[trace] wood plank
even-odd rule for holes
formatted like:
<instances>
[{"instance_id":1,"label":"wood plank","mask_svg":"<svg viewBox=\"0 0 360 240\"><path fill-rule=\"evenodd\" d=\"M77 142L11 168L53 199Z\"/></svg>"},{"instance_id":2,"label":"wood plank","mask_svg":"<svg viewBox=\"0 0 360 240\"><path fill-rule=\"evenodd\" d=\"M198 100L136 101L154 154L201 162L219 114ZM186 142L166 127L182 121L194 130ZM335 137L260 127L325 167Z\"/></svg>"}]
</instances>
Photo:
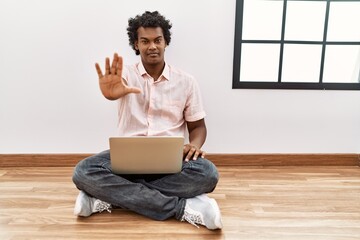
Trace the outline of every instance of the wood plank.
<instances>
[{"instance_id":1,"label":"wood plank","mask_svg":"<svg viewBox=\"0 0 360 240\"><path fill-rule=\"evenodd\" d=\"M209 153L206 157L218 166L360 166L360 155L356 153L344 154L221 154ZM58 154L0 154L0 167L33 166L40 167L68 167L75 166L77 162L93 154L89 153L85 153L75 154L71 153L67 154Z\"/></svg>"},{"instance_id":2,"label":"wood plank","mask_svg":"<svg viewBox=\"0 0 360 240\"><path fill-rule=\"evenodd\" d=\"M187 223L171 219L164 221L155 221L123 209L114 210L110 213L105 212L86 218L76 218L72 212L78 191L71 181L73 167L9 167L1 170L0 181L0 239L5 240L28 239L191 239L239 239L256 240L260 239L273 240L308 240L360 240L360 168L353 166L324 166L320 167L308 166L276 167L244 166L240 167L228 166L219 166L220 180L214 192L209 195L217 200L222 213L224 227L222 231L210 231L203 227L198 229Z\"/></svg>"}]
</instances>

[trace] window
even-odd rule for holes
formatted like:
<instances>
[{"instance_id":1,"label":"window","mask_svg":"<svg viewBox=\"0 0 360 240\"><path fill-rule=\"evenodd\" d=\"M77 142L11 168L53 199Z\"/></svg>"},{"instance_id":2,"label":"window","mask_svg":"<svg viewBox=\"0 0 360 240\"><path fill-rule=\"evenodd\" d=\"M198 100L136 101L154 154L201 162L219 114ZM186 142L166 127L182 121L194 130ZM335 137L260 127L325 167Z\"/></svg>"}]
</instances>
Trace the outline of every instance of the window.
<instances>
[{"instance_id":1,"label":"window","mask_svg":"<svg viewBox=\"0 0 360 240\"><path fill-rule=\"evenodd\" d=\"M233 81L233 88L282 89L309 89L360 90L360 0L244 0L237 0L236 7L235 39L234 52Z\"/></svg>"}]
</instances>

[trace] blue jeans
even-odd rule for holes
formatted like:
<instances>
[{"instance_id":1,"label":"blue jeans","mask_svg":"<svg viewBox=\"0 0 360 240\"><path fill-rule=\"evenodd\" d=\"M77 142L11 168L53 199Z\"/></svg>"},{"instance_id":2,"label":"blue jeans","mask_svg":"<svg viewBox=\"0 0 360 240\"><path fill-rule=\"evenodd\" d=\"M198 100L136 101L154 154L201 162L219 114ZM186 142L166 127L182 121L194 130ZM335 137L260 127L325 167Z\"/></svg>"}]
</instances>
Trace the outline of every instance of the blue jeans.
<instances>
[{"instance_id":1,"label":"blue jeans","mask_svg":"<svg viewBox=\"0 0 360 240\"><path fill-rule=\"evenodd\" d=\"M77 188L96 198L109 203L114 207L118 207L130 210L153 219L160 220L164 220L173 217L180 220L184 213L185 204L187 198L191 198L214 190L219 178L218 172L214 164L210 161L203 158L199 158L195 161L183 162L181 173L164 175L117 175L112 172L111 167L109 149L98 154L89 157L79 162L75 168L73 177L73 181Z\"/></svg>"}]
</instances>

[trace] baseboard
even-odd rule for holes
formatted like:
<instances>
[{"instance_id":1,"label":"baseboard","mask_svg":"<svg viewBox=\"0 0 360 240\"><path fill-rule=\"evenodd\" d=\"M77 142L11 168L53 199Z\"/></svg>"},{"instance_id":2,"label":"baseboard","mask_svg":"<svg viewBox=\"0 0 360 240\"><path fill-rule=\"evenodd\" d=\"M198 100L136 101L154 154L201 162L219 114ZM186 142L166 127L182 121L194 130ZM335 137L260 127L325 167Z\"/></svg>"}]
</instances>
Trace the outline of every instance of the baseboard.
<instances>
[{"instance_id":1,"label":"baseboard","mask_svg":"<svg viewBox=\"0 0 360 240\"><path fill-rule=\"evenodd\" d=\"M218 165L229 165L252 166L360 166L360 155L355 153L353 154L209 154L208 158Z\"/></svg>"},{"instance_id":2,"label":"baseboard","mask_svg":"<svg viewBox=\"0 0 360 240\"><path fill-rule=\"evenodd\" d=\"M356 153L352 154L222 154L207 154L207 158L213 162L216 166L360 166L360 155ZM92 155L88 153L76 154L65 154L0 154L0 167L72 167L76 165L76 163L85 158Z\"/></svg>"}]
</instances>

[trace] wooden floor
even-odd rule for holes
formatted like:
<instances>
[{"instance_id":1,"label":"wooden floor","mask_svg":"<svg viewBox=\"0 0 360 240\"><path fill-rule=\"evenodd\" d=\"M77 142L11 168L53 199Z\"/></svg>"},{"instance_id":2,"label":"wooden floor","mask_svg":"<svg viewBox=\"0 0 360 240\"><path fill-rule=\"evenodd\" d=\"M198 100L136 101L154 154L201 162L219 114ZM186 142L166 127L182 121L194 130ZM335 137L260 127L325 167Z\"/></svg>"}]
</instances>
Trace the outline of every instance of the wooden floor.
<instances>
[{"instance_id":1,"label":"wooden floor","mask_svg":"<svg viewBox=\"0 0 360 240\"><path fill-rule=\"evenodd\" d=\"M315 240L319 239L330 240L353 239L360 240L360 167L343 167L241 167L221 166L219 169L221 178L217 188L210 196L216 198L221 209L224 227L222 231L210 231L203 227L199 229L185 222L179 222L173 219L161 222L148 219L142 216L123 210L116 210L111 213L96 214L88 218L77 218L72 214L75 199L78 193L71 180L72 168L68 167L16 168L0 168L0 239L121 239L262 239L306 239Z\"/></svg>"}]
</instances>

